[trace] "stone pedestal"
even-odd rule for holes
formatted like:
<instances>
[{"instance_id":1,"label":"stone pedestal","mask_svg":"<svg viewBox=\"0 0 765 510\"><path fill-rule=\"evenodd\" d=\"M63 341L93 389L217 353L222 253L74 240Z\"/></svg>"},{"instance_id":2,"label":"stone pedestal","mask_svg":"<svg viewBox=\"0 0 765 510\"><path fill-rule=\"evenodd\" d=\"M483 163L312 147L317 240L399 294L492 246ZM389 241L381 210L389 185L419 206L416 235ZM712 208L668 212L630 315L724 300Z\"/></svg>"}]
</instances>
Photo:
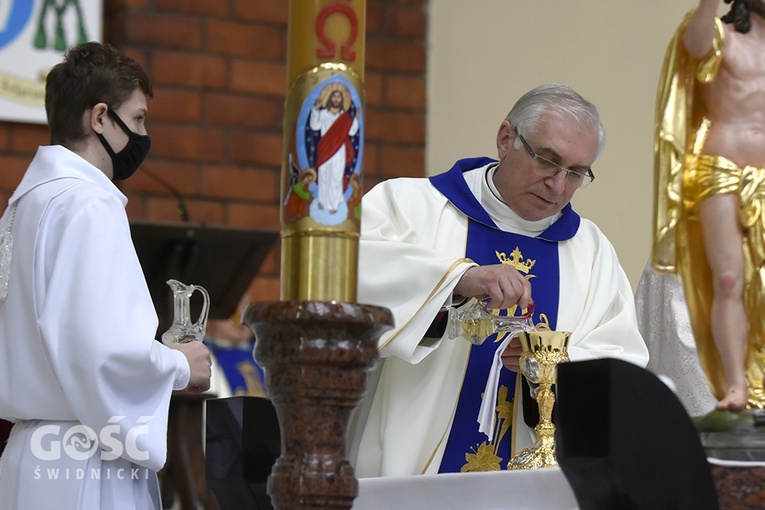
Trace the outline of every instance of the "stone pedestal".
<instances>
[{"instance_id":1,"label":"stone pedestal","mask_svg":"<svg viewBox=\"0 0 765 510\"><path fill-rule=\"evenodd\" d=\"M738 465L719 465L727 462L711 463L710 466L718 496L720 510L735 510L745 508L765 508L765 467L757 464L765 462L765 411L757 409L737 412L715 410L703 416L694 418L694 422L699 430L699 438L706 454L710 458L733 463L751 463Z\"/></svg>"},{"instance_id":2,"label":"stone pedestal","mask_svg":"<svg viewBox=\"0 0 765 510\"><path fill-rule=\"evenodd\" d=\"M358 482L345 454L346 436L350 416L366 390L366 374L378 361L377 341L381 333L393 325L392 315L388 309L358 304L316 301L255 303L245 311L243 322L252 329L256 337L255 359L266 369L266 384L279 418L282 441L282 451L268 480L268 491L275 509L350 509L358 491Z\"/></svg>"},{"instance_id":3,"label":"stone pedestal","mask_svg":"<svg viewBox=\"0 0 765 510\"><path fill-rule=\"evenodd\" d=\"M710 465L718 496L719 510L759 509L765 507L765 467L733 467Z\"/></svg>"}]
</instances>

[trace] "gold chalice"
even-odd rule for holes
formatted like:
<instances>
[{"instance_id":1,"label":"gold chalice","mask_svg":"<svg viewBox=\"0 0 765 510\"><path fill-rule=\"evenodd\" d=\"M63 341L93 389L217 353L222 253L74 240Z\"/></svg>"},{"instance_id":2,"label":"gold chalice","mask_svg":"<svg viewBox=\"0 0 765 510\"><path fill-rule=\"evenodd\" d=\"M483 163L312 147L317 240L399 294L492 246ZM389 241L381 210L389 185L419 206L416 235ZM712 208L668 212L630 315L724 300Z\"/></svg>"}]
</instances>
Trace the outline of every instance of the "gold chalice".
<instances>
[{"instance_id":1,"label":"gold chalice","mask_svg":"<svg viewBox=\"0 0 765 510\"><path fill-rule=\"evenodd\" d=\"M528 381L537 385L536 399L539 407L540 419L535 429L536 441L531 447L523 450L515 455L508 464L508 469L534 469L558 466L555 449L555 427L551 420L555 397L552 388L557 378L557 364L568 361L567 346L571 332L541 330L518 333L523 350L520 359L521 370Z\"/></svg>"}]
</instances>

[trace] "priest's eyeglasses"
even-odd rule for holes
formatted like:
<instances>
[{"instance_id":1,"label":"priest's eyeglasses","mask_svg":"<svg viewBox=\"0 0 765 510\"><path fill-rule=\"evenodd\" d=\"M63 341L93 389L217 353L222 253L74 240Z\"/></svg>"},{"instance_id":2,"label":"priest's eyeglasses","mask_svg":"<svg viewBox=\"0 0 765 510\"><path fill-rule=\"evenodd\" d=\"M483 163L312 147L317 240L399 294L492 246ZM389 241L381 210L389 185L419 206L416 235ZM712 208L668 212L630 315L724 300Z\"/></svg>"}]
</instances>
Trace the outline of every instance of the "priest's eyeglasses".
<instances>
[{"instance_id":1,"label":"priest's eyeglasses","mask_svg":"<svg viewBox=\"0 0 765 510\"><path fill-rule=\"evenodd\" d=\"M535 162L539 171L544 174L553 177L562 171L566 171L566 182L569 184L578 188L584 188L594 181L595 176L590 168L583 170L578 170L567 168L541 156L534 152L534 151L518 130L514 127L513 129L527 151L529 155Z\"/></svg>"}]
</instances>

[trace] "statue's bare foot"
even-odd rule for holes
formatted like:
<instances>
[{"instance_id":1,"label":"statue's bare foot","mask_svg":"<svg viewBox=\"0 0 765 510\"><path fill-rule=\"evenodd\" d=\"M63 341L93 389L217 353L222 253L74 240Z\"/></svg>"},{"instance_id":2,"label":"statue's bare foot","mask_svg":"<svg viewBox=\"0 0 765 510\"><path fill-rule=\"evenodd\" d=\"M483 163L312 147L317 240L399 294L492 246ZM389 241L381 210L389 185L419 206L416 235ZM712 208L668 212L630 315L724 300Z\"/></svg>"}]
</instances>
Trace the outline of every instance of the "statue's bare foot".
<instances>
[{"instance_id":1,"label":"statue's bare foot","mask_svg":"<svg viewBox=\"0 0 765 510\"><path fill-rule=\"evenodd\" d=\"M746 387L741 388L737 387L732 387L728 389L728 394L721 400L717 403L716 408L720 410L741 410L745 408L747 403L747 391Z\"/></svg>"}]
</instances>

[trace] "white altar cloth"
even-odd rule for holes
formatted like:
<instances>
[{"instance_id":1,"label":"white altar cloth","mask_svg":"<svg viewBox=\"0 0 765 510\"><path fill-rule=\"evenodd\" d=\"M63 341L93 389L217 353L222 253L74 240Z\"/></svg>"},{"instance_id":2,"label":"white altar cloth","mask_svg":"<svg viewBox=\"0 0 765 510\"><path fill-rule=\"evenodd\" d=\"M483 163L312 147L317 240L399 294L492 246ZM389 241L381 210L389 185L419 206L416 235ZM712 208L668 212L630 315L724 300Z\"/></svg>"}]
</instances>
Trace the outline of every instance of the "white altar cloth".
<instances>
[{"instance_id":1,"label":"white altar cloth","mask_svg":"<svg viewBox=\"0 0 765 510\"><path fill-rule=\"evenodd\" d=\"M353 505L353 510L420 510L434 508L441 510L506 510L510 509L529 510L578 510L578 505L572 489L560 468L547 468L538 470L518 471L497 471L477 473L454 473L397 477L359 478L359 494Z\"/></svg>"}]
</instances>

